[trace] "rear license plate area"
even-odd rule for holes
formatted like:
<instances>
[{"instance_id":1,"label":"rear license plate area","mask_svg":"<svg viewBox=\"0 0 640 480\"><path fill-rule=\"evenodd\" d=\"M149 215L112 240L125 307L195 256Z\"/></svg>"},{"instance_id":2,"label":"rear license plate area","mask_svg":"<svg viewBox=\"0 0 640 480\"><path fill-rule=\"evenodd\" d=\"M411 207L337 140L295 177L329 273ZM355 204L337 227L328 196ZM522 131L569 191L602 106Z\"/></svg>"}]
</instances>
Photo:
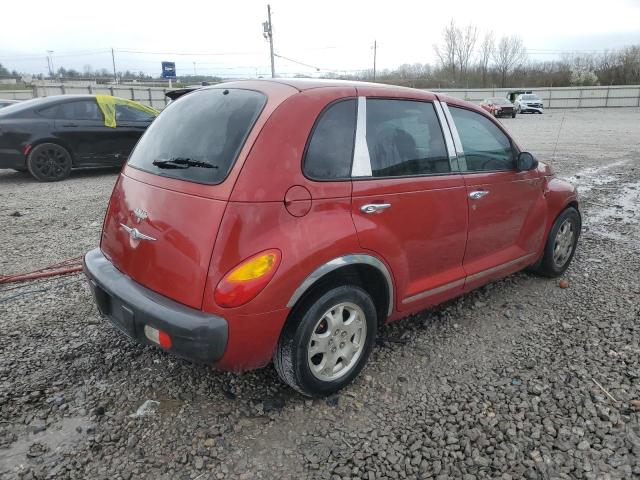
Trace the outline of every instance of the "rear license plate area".
<instances>
[{"instance_id":1,"label":"rear license plate area","mask_svg":"<svg viewBox=\"0 0 640 480\"><path fill-rule=\"evenodd\" d=\"M111 295L94 282L90 282L98 308L101 314L108 318L114 326L118 328L124 334L133 339L136 337L135 320L135 315L133 309L124 304L120 299Z\"/></svg>"}]
</instances>

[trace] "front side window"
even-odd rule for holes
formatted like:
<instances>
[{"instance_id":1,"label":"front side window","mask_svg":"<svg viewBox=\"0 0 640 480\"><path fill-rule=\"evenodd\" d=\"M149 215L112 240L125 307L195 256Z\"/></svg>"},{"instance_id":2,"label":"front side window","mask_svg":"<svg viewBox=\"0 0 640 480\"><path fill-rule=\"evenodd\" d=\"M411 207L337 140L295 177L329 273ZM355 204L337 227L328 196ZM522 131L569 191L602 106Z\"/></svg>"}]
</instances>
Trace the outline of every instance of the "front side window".
<instances>
[{"instance_id":1,"label":"front side window","mask_svg":"<svg viewBox=\"0 0 640 480\"><path fill-rule=\"evenodd\" d=\"M514 152L510 141L506 134L489 119L478 113L466 109L449 106L450 111L456 126L462 145L466 162L466 171L484 171L509 170L515 168ZM461 162L463 166L465 162Z\"/></svg>"},{"instance_id":2,"label":"front side window","mask_svg":"<svg viewBox=\"0 0 640 480\"><path fill-rule=\"evenodd\" d=\"M303 164L304 173L311 179L320 180L329 180L346 179L350 177L351 167L354 145L356 118L356 99L348 99L336 102L322 112L314 128L308 145Z\"/></svg>"},{"instance_id":3,"label":"front side window","mask_svg":"<svg viewBox=\"0 0 640 480\"><path fill-rule=\"evenodd\" d=\"M140 109L135 108L131 106L122 104L116 104L115 109L116 121L119 122L125 121L142 122L151 122L155 117L148 113Z\"/></svg>"},{"instance_id":4,"label":"front side window","mask_svg":"<svg viewBox=\"0 0 640 480\"><path fill-rule=\"evenodd\" d=\"M367 99L366 112L366 138L373 177L386 177L427 175L449 173L451 169L443 135L434 107L432 103L406 100Z\"/></svg>"},{"instance_id":5,"label":"front side window","mask_svg":"<svg viewBox=\"0 0 640 480\"><path fill-rule=\"evenodd\" d=\"M135 168L159 175L198 183L213 184L221 183L227 176L266 102L265 95L256 91L237 89L210 88L196 91L178 99L170 104L153 122L142 137L130 156L129 165Z\"/></svg>"},{"instance_id":6,"label":"front side window","mask_svg":"<svg viewBox=\"0 0 640 480\"><path fill-rule=\"evenodd\" d=\"M95 100L82 100L61 104L58 107L57 114L57 118L68 120L88 120L103 121L102 115Z\"/></svg>"}]
</instances>

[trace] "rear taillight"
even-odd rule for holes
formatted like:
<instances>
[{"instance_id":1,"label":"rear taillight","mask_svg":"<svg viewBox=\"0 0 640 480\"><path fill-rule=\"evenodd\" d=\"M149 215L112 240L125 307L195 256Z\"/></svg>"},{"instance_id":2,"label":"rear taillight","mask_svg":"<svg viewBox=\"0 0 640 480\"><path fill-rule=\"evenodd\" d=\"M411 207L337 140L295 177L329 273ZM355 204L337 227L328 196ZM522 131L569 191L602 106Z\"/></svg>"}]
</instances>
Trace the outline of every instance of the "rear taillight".
<instances>
[{"instance_id":1,"label":"rear taillight","mask_svg":"<svg viewBox=\"0 0 640 480\"><path fill-rule=\"evenodd\" d=\"M265 287L273 277L279 265L281 258L280 250L272 249L257 254L241 263L224 276L215 289L214 296L216 303L221 306L227 308L240 306L248 302L257 296Z\"/></svg>"}]
</instances>

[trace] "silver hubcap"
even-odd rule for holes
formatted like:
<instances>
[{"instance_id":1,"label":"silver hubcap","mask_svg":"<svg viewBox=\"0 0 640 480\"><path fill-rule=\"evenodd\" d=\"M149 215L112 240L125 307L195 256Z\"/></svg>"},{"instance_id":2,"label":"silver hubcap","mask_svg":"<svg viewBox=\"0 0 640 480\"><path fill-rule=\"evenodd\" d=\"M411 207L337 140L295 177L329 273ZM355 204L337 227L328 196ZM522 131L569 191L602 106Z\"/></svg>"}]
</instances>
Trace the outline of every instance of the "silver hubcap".
<instances>
[{"instance_id":1,"label":"silver hubcap","mask_svg":"<svg viewBox=\"0 0 640 480\"><path fill-rule=\"evenodd\" d=\"M344 302L334 306L324 313L315 326L308 345L308 366L315 377L324 381L331 381L346 375L356 364L362 353L367 333L367 327L364 313L358 305L348 302Z\"/></svg>"},{"instance_id":2,"label":"silver hubcap","mask_svg":"<svg viewBox=\"0 0 640 480\"><path fill-rule=\"evenodd\" d=\"M563 222L558 231L556 236L553 253L553 258L554 264L558 267L562 267L568 260L572 252L574 240L574 235L573 226L570 220L567 219Z\"/></svg>"}]
</instances>

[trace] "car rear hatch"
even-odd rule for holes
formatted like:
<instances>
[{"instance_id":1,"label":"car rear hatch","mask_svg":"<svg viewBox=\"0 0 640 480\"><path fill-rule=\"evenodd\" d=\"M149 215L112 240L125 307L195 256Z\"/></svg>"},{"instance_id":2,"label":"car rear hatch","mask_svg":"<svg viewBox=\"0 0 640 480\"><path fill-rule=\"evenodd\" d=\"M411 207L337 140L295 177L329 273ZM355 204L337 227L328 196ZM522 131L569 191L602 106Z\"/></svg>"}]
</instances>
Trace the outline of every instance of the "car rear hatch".
<instances>
[{"instance_id":1,"label":"car rear hatch","mask_svg":"<svg viewBox=\"0 0 640 480\"><path fill-rule=\"evenodd\" d=\"M118 270L150 289L191 307L200 309L212 250L234 181L230 174L237 159L243 155L255 137L254 128L258 130L258 119L268 100L263 93L246 89L206 88L186 95L168 106L147 130L134 150L114 189L105 219L101 242L102 251Z\"/></svg>"}]
</instances>

